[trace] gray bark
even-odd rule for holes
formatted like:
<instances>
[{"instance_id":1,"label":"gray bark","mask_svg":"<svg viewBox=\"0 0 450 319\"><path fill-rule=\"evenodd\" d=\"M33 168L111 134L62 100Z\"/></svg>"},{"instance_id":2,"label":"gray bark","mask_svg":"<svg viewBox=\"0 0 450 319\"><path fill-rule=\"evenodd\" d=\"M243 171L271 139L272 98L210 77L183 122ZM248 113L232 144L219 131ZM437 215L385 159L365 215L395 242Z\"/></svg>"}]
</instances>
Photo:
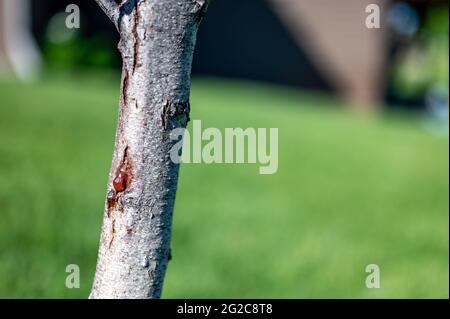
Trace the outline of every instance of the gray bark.
<instances>
[{"instance_id":1,"label":"gray bark","mask_svg":"<svg viewBox=\"0 0 450 319\"><path fill-rule=\"evenodd\" d=\"M198 26L207 6L207 0L127 0L118 5L112 0L96 0L116 26L120 34L119 50L123 59L123 65L119 117L114 152L109 178L96 272L90 298L160 298L170 252L172 215L177 185L179 166L170 160L170 150L176 141L170 141L169 131L177 127L185 127L189 119L189 101L191 65Z\"/></svg>"}]
</instances>

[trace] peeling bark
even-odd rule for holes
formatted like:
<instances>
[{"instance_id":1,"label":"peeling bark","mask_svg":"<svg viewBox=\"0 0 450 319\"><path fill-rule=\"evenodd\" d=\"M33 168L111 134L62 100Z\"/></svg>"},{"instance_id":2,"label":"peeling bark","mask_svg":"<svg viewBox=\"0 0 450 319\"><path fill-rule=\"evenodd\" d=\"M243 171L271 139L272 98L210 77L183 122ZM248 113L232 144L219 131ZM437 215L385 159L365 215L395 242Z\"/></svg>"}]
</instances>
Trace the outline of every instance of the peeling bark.
<instances>
[{"instance_id":1,"label":"peeling bark","mask_svg":"<svg viewBox=\"0 0 450 319\"><path fill-rule=\"evenodd\" d=\"M170 247L172 216L177 185L179 165L170 161L170 150L176 142L170 140L169 133L173 128L186 126L189 119L189 97L191 64L198 26L207 6L207 0L126 0L119 5L113 0L96 0L116 26L120 34L119 50L122 56L123 64L119 117L114 152L109 178L96 272L90 298L159 298L170 254Z\"/></svg>"}]
</instances>

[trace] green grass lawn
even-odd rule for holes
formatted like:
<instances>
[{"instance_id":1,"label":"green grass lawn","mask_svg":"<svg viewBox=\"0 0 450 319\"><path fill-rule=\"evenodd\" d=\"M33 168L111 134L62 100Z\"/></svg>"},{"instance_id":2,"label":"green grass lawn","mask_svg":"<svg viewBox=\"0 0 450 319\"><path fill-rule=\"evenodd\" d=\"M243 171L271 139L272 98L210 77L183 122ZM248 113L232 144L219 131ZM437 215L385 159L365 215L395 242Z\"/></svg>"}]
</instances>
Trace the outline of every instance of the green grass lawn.
<instances>
[{"instance_id":1,"label":"green grass lawn","mask_svg":"<svg viewBox=\"0 0 450 319\"><path fill-rule=\"evenodd\" d=\"M192 119L202 119L202 127L279 127L279 169L276 175L258 175L258 165L182 164L174 218L173 258L169 266L163 296L167 298L236 297L338 298L403 297L449 297L448 238L448 139L433 136L425 129L421 120L404 114L386 115L368 118L354 115L333 100L275 87L245 83L198 80L192 86ZM117 111L119 78L115 75L108 81L87 77L46 79L40 83L25 85L4 81L0 85L0 297L88 297L94 273L107 176L111 159ZM65 288L65 266L74 263L81 267L81 289ZM365 267L373 262L381 268L381 289L367 289Z\"/></svg>"}]
</instances>

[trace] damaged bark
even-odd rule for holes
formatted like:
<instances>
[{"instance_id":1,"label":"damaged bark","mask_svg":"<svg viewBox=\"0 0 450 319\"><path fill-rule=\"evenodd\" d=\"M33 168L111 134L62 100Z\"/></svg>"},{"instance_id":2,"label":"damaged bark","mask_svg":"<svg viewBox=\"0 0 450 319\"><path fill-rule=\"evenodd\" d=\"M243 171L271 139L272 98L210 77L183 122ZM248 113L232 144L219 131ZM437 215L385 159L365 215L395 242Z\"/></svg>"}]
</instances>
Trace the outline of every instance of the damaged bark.
<instances>
[{"instance_id":1,"label":"damaged bark","mask_svg":"<svg viewBox=\"0 0 450 319\"><path fill-rule=\"evenodd\" d=\"M207 8L207 0L126 0L119 4L112 0L96 0L100 6L113 22L120 34L119 50L123 60L123 66L119 115L113 158L109 178L96 272L90 298L160 298L167 264L171 254L170 249L172 216L177 185L179 165L170 161L170 150L175 143L168 137L171 129L186 126L189 119L189 98L191 65L198 26Z\"/></svg>"}]
</instances>

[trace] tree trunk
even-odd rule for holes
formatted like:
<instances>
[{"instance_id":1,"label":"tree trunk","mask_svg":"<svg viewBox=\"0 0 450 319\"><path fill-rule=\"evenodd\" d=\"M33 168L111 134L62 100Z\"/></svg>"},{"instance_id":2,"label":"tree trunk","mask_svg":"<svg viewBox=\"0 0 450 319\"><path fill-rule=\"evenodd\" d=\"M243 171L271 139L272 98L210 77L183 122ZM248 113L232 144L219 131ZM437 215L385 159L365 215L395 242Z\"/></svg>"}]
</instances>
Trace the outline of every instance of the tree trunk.
<instances>
[{"instance_id":1,"label":"tree trunk","mask_svg":"<svg viewBox=\"0 0 450 319\"><path fill-rule=\"evenodd\" d=\"M191 64L198 26L207 6L207 0L127 0L118 5L112 0L96 0L116 26L121 36L119 47L123 61L120 107L114 152L108 185L96 272L90 298L159 298L170 254L171 224L178 177L179 166L170 160L170 150L175 142L169 138L169 132L176 127L185 127L189 119L189 97Z\"/></svg>"}]
</instances>

